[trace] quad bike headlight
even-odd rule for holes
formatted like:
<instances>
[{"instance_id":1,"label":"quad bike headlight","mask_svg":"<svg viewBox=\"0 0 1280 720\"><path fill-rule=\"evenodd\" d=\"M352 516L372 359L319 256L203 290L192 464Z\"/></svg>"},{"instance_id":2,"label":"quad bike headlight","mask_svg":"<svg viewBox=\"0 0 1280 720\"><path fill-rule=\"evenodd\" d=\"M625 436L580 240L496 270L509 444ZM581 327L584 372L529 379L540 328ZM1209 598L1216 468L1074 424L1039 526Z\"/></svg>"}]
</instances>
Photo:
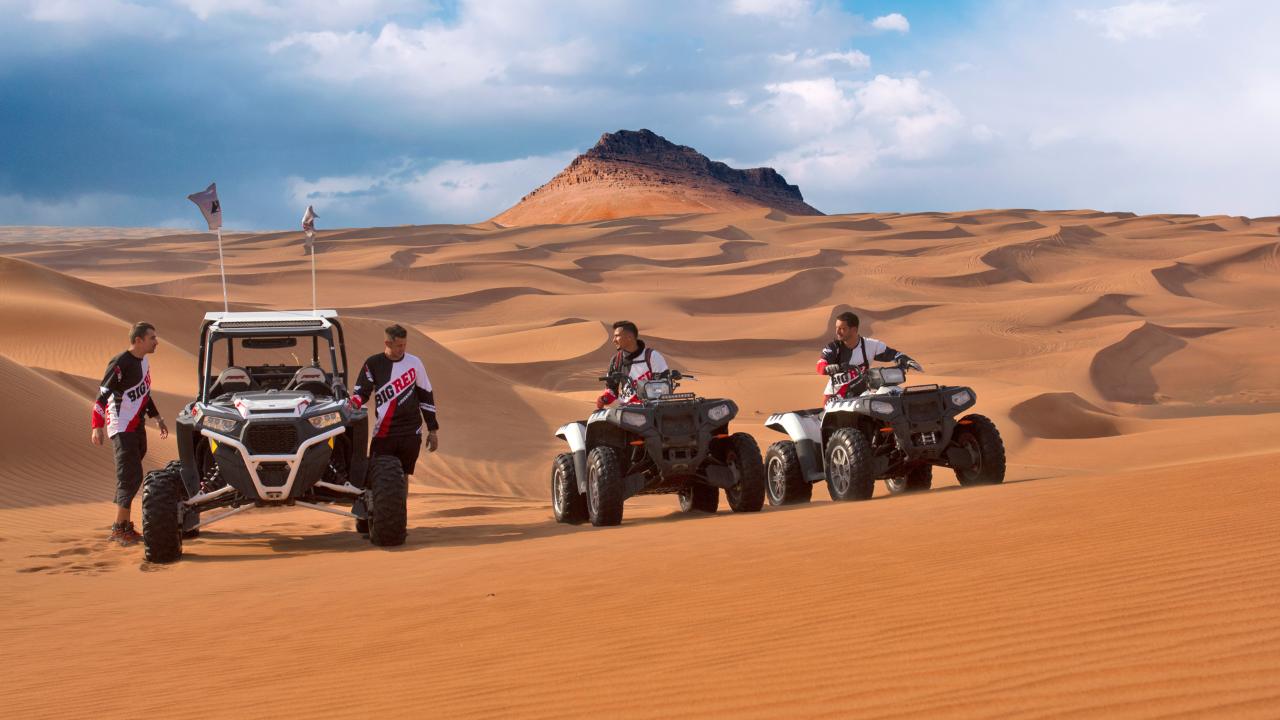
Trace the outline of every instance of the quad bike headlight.
<instances>
[{"instance_id":1,"label":"quad bike headlight","mask_svg":"<svg viewBox=\"0 0 1280 720\"><path fill-rule=\"evenodd\" d=\"M875 413L883 415L892 415L894 411L894 407L893 404L882 401L874 400L870 402L870 409Z\"/></svg>"},{"instance_id":2,"label":"quad bike headlight","mask_svg":"<svg viewBox=\"0 0 1280 720\"><path fill-rule=\"evenodd\" d=\"M335 411L309 418L310 424L317 429L321 429L335 425L342 422L342 417L340 413Z\"/></svg>"},{"instance_id":3,"label":"quad bike headlight","mask_svg":"<svg viewBox=\"0 0 1280 720\"><path fill-rule=\"evenodd\" d=\"M964 405L972 400L972 394L967 390L962 390L951 395L950 399L953 404L959 406Z\"/></svg>"},{"instance_id":4,"label":"quad bike headlight","mask_svg":"<svg viewBox=\"0 0 1280 720\"><path fill-rule=\"evenodd\" d=\"M623 424L638 428L644 426L647 422L645 415L641 413L631 412L622 412L621 419Z\"/></svg>"},{"instance_id":5,"label":"quad bike headlight","mask_svg":"<svg viewBox=\"0 0 1280 720\"><path fill-rule=\"evenodd\" d=\"M726 418L730 414L730 410L729 406L725 404L721 404L713 407L708 411L708 417L713 421L718 422Z\"/></svg>"},{"instance_id":6,"label":"quad bike headlight","mask_svg":"<svg viewBox=\"0 0 1280 720\"><path fill-rule=\"evenodd\" d=\"M237 421L212 415L205 414L203 418L203 425L207 428L218 432L229 433L233 432L238 424Z\"/></svg>"}]
</instances>

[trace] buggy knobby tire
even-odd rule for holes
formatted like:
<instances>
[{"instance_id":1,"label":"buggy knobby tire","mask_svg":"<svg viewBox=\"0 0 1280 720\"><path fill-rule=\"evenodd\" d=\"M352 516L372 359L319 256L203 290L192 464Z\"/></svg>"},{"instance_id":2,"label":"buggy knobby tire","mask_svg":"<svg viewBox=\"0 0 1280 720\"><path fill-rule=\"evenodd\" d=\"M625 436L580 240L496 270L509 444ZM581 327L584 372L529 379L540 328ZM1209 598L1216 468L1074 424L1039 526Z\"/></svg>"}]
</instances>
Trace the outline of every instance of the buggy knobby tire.
<instances>
[{"instance_id":1,"label":"buggy knobby tire","mask_svg":"<svg viewBox=\"0 0 1280 720\"><path fill-rule=\"evenodd\" d=\"M728 440L729 445L725 460L738 476L738 483L733 487L726 490L725 495L731 510L736 513L741 512L757 512L762 509L765 499L765 479L763 463L758 445L753 436L746 433L735 433Z\"/></svg>"},{"instance_id":2,"label":"buggy knobby tire","mask_svg":"<svg viewBox=\"0 0 1280 720\"><path fill-rule=\"evenodd\" d=\"M764 460L768 500L770 505L777 506L800 503L808 503L811 499L813 485L804 479L802 469L794 441L787 440L773 443L768 449Z\"/></svg>"},{"instance_id":3,"label":"buggy knobby tire","mask_svg":"<svg viewBox=\"0 0 1280 720\"><path fill-rule=\"evenodd\" d=\"M587 498L579 492L576 475L573 455L569 453L561 453L554 459L551 474L551 490L554 516L557 523L579 524L588 519Z\"/></svg>"},{"instance_id":4,"label":"buggy knobby tire","mask_svg":"<svg viewBox=\"0 0 1280 720\"><path fill-rule=\"evenodd\" d=\"M368 486L369 540L375 546L399 546L405 542L407 534L407 480L399 459L389 455L377 455L371 461Z\"/></svg>"},{"instance_id":5,"label":"buggy knobby tire","mask_svg":"<svg viewBox=\"0 0 1280 720\"><path fill-rule=\"evenodd\" d=\"M967 469L955 469L957 480L963 486L998 484L1004 481L1006 470L1006 456L1002 439L993 421L983 415L972 414L960 419L953 440L954 444L967 450L978 459L975 467Z\"/></svg>"},{"instance_id":6,"label":"buggy knobby tire","mask_svg":"<svg viewBox=\"0 0 1280 720\"><path fill-rule=\"evenodd\" d=\"M169 467L149 472L144 479L142 498L142 514L144 557L148 562L167 563L178 561L182 555L183 526L180 509L183 498L183 489L180 471Z\"/></svg>"},{"instance_id":7,"label":"buggy knobby tire","mask_svg":"<svg viewBox=\"0 0 1280 720\"><path fill-rule=\"evenodd\" d=\"M592 526L615 526L621 523L623 514L624 492L622 475L617 450L608 446L597 446L590 451L587 458L588 470L587 495L588 515Z\"/></svg>"},{"instance_id":8,"label":"buggy knobby tire","mask_svg":"<svg viewBox=\"0 0 1280 720\"><path fill-rule=\"evenodd\" d=\"M680 490L678 494L681 511L688 513L697 512L699 513L714 514L718 511L719 495L719 488L713 486L697 483L691 484Z\"/></svg>"},{"instance_id":9,"label":"buggy knobby tire","mask_svg":"<svg viewBox=\"0 0 1280 720\"><path fill-rule=\"evenodd\" d=\"M922 463L914 466L901 476L886 479L886 487L890 494L900 494L917 492L929 490L932 484L932 472L933 466L926 463Z\"/></svg>"},{"instance_id":10,"label":"buggy knobby tire","mask_svg":"<svg viewBox=\"0 0 1280 720\"><path fill-rule=\"evenodd\" d=\"M872 453L868 442L861 432L854 428L842 428L833 433L827 443L826 454L826 471L828 488L832 499L836 501L861 500L869 499L874 491L874 477L872 467Z\"/></svg>"}]
</instances>

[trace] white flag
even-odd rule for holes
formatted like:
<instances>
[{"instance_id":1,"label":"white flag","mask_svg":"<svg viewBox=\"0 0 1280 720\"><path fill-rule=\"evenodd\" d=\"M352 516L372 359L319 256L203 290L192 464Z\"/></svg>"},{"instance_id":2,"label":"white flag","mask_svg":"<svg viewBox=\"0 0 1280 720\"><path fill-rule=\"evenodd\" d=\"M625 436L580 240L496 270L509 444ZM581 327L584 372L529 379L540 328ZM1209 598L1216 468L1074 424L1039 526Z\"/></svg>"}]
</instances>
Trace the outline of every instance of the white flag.
<instances>
[{"instance_id":1,"label":"white flag","mask_svg":"<svg viewBox=\"0 0 1280 720\"><path fill-rule=\"evenodd\" d=\"M306 210L302 219L302 228L306 235L306 242L305 247L308 252L314 252L314 247L313 242L315 231L315 219L319 217L315 212L313 206L309 205Z\"/></svg>"},{"instance_id":2,"label":"white flag","mask_svg":"<svg viewBox=\"0 0 1280 720\"><path fill-rule=\"evenodd\" d=\"M220 203L217 196L216 183L212 183L205 191L189 195L188 199L198 206L207 222L210 231L222 228L222 215Z\"/></svg>"}]
</instances>

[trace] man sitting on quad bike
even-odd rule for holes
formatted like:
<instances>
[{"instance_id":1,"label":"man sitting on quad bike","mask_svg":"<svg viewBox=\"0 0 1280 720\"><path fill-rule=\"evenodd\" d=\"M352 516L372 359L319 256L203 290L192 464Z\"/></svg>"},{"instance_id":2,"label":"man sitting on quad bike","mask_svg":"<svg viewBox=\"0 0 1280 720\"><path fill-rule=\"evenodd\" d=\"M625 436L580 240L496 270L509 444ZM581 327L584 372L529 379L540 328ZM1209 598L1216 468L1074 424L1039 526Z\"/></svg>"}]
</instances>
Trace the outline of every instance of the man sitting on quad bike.
<instances>
[{"instance_id":1,"label":"man sitting on quad bike","mask_svg":"<svg viewBox=\"0 0 1280 720\"><path fill-rule=\"evenodd\" d=\"M641 402L635 389L640 383L660 375L669 369L665 358L657 351L646 347L644 341L638 338L638 327L632 322L624 320L613 323L613 342L618 349L605 374L610 378L606 385L606 391L599 396L596 405L597 409L601 409L617 400L624 404ZM621 382L613 378L623 376L627 379Z\"/></svg>"},{"instance_id":2,"label":"man sitting on quad bike","mask_svg":"<svg viewBox=\"0 0 1280 720\"><path fill-rule=\"evenodd\" d=\"M835 324L835 339L823 349L817 364L817 373L829 377L824 392L824 404L833 398L855 397L866 389L866 373L872 359L882 362L895 362L904 369L912 359L877 339L859 337L859 318L855 313L846 311L837 316Z\"/></svg>"}]
</instances>

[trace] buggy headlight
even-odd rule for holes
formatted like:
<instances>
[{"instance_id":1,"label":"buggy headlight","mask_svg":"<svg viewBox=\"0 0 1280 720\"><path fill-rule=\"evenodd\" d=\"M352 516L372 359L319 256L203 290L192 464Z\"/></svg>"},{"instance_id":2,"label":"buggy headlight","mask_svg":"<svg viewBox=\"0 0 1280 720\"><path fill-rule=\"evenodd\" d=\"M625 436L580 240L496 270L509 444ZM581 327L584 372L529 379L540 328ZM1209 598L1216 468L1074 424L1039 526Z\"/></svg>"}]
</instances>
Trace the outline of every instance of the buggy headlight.
<instances>
[{"instance_id":1,"label":"buggy headlight","mask_svg":"<svg viewBox=\"0 0 1280 720\"><path fill-rule=\"evenodd\" d=\"M642 427L648 422L644 414L635 412L623 412L621 418L623 424L637 428Z\"/></svg>"},{"instance_id":2,"label":"buggy headlight","mask_svg":"<svg viewBox=\"0 0 1280 720\"><path fill-rule=\"evenodd\" d=\"M335 411L309 418L310 425L318 429L322 429L334 425L339 424L342 420L341 414Z\"/></svg>"},{"instance_id":3,"label":"buggy headlight","mask_svg":"<svg viewBox=\"0 0 1280 720\"><path fill-rule=\"evenodd\" d=\"M229 433L234 431L237 425L237 421L207 414L203 416L203 423L204 427L218 432Z\"/></svg>"},{"instance_id":4,"label":"buggy headlight","mask_svg":"<svg viewBox=\"0 0 1280 720\"><path fill-rule=\"evenodd\" d=\"M711 408L708 412L708 417L713 421L719 422L727 417L730 413L730 409L728 405L724 404L720 404Z\"/></svg>"},{"instance_id":5,"label":"buggy headlight","mask_svg":"<svg viewBox=\"0 0 1280 720\"><path fill-rule=\"evenodd\" d=\"M891 415L894 411L894 406L890 403L882 401L874 400L870 402L870 409L875 413L883 415Z\"/></svg>"},{"instance_id":6,"label":"buggy headlight","mask_svg":"<svg viewBox=\"0 0 1280 720\"><path fill-rule=\"evenodd\" d=\"M950 399L953 404L959 406L964 405L972 400L972 394L967 390L962 390L951 395Z\"/></svg>"}]
</instances>

